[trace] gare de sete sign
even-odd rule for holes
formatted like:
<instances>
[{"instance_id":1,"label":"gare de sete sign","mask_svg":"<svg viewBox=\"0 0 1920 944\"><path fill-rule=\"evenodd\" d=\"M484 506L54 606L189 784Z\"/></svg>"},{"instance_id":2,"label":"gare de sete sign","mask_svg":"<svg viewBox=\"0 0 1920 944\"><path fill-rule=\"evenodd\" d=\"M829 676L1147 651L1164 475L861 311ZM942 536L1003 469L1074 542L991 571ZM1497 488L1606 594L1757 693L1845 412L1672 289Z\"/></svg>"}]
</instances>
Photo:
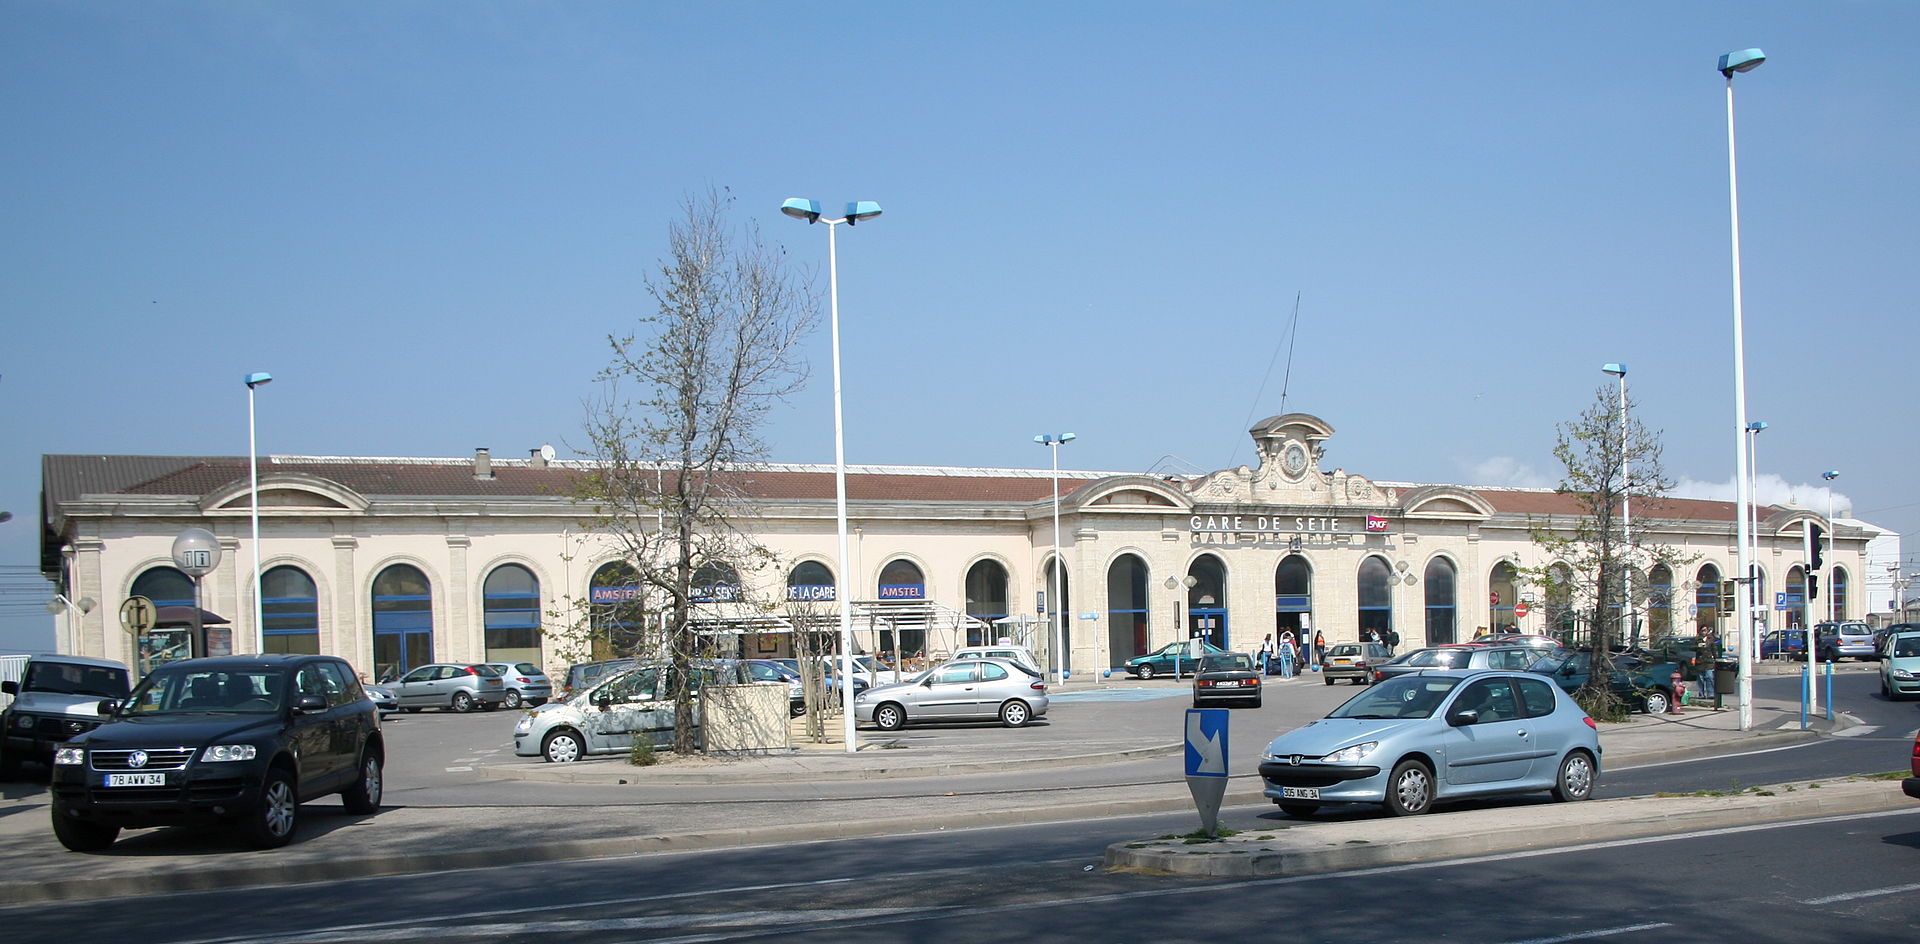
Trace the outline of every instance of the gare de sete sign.
<instances>
[{"instance_id":1,"label":"gare de sete sign","mask_svg":"<svg viewBox=\"0 0 1920 944\"><path fill-rule=\"evenodd\" d=\"M1189 522L1190 531L1195 534L1311 534L1384 533L1388 531L1389 519L1383 516L1367 515L1358 523L1354 517L1325 516L1243 515L1192 515Z\"/></svg>"}]
</instances>

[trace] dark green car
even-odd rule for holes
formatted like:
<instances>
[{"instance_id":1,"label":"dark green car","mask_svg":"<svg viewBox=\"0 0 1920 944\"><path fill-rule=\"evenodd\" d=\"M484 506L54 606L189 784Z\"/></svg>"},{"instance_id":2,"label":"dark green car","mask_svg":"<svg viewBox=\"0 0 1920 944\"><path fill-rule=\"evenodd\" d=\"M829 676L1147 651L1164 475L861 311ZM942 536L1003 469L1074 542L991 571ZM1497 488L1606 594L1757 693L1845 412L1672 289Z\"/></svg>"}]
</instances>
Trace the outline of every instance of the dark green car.
<instances>
[{"instance_id":1,"label":"dark green car","mask_svg":"<svg viewBox=\"0 0 1920 944\"><path fill-rule=\"evenodd\" d=\"M1614 654L1610 690L1637 710L1650 713L1665 713L1674 703L1673 675L1683 669L1678 663L1653 661L1632 654ZM1592 653L1587 650L1561 650L1545 656L1530 666L1529 671L1548 676L1563 690L1571 695L1586 683L1592 671Z\"/></svg>"},{"instance_id":2,"label":"dark green car","mask_svg":"<svg viewBox=\"0 0 1920 944\"><path fill-rule=\"evenodd\" d=\"M1131 659L1125 665L1125 671L1141 679L1151 679L1159 675L1189 675L1194 673L1200 657L1223 654L1224 650L1207 643L1199 643L1199 652L1195 651L1195 641L1169 643L1158 651Z\"/></svg>"}]
</instances>

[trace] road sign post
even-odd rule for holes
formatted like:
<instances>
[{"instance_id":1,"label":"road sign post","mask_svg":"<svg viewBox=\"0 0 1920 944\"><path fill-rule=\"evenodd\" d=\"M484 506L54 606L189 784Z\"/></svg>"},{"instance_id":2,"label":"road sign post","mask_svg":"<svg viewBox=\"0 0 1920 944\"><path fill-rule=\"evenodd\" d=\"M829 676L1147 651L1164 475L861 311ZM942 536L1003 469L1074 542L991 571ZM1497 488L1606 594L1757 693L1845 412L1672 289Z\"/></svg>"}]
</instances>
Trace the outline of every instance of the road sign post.
<instances>
[{"instance_id":1,"label":"road sign post","mask_svg":"<svg viewBox=\"0 0 1920 944\"><path fill-rule=\"evenodd\" d=\"M1228 757L1228 709L1187 709L1185 723L1185 778L1199 814L1203 832L1210 838L1218 835L1217 817L1227 783Z\"/></svg>"},{"instance_id":2,"label":"road sign post","mask_svg":"<svg viewBox=\"0 0 1920 944\"><path fill-rule=\"evenodd\" d=\"M157 620L157 609L150 598L140 595L135 595L127 598L120 607L119 615L122 626L129 633L137 637L152 630Z\"/></svg>"}]
</instances>

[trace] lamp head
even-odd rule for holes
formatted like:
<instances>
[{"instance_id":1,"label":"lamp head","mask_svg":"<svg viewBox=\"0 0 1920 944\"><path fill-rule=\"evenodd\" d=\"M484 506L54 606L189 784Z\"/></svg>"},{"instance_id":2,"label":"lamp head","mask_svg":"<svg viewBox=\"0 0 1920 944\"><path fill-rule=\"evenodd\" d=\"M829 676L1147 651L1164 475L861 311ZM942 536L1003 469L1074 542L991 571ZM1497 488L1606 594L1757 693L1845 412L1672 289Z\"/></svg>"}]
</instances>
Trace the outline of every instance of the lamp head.
<instances>
[{"instance_id":1,"label":"lamp head","mask_svg":"<svg viewBox=\"0 0 1920 944\"><path fill-rule=\"evenodd\" d=\"M1749 432L1757 433L1769 427L1769 424L1764 421L1753 421L1748 424L1747 428Z\"/></svg>"},{"instance_id":2,"label":"lamp head","mask_svg":"<svg viewBox=\"0 0 1920 944\"><path fill-rule=\"evenodd\" d=\"M818 221L821 216L820 204L816 201L800 198L790 198L785 201L780 209L782 213L792 218L804 220L810 224Z\"/></svg>"},{"instance_id":3,"label":"lamp head","mask_svg":"<svg viewBox=\"0 0 1920 944\"><path fill-rule=\"evenodd\" d=\"M1618 363L1609 363L1602 366L1603 372L1613 375L1624 377L1627 372L1626 365Z\"/></svg>"},{"instance_id":4,"label":"lamp head","mask_svg":"<svg viewBox=\"0 0 1920 944\"><path fill-rule=\"evenodd\" d=\"M1837 478L1841 473L1837 470L1830 470L1822 473L1822 477L1824 480L1831 481Z\"/></svg>"},{"instance_id":5,"label":"lamp head","mask_svg":"<svg viewBox=\"0 0 1920 944\"><path fill-rule=\"evenodd\" d=\"M878 217L883 212L878 202L868 201L848 202L845 212L845 220L849 225L853 225L860 221Z\"/></svg>"},{"instance_id":6,"label":"lamp head","mask_svg":"<svg viewBox=\"0 0 1920 944\"><path fill-rule=\"evenodd\" d=\"M1033 442L1044 445L1055 445L1071 441L1076 438L1076 434L1069 432L1064 433L1034 435Z\"/></svg>"},{"instance_id":7,"label":"lamp head","mask_svg":"<svg viewBox=\"0 0 1920 944\"><path fill-rule=\"evenodd\" d=\"M1734 72L1744 73L1752 70L1762 64L1766 58L1762 50L1757 48L1751 48L1721 55L1717 69L1730 80Z\"/></svg>"},{"instance_id":8,"label":"lamp head","mask_svg":"<svg viewBox=\"0 0 1920 944\"><path fill-rule=\"evenodd\" d=\"M250 389L272 382L273 377L269 373L263 372L254 372L246 375L244 379L245 385Z\"/></svg>"}]
</instances>

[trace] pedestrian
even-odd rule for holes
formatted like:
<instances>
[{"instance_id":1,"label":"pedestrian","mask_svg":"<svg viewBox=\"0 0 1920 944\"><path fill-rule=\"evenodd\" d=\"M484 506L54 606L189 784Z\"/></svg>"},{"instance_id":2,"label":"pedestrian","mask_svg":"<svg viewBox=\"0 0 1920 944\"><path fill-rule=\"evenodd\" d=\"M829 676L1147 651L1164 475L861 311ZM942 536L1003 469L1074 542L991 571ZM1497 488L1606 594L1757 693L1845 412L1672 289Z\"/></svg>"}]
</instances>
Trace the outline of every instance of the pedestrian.
<instances>
[{"instance_id":1,"label":"pedestrian","mask_svg":"<svg viewBox=\"0 0 1920 944\"><path fill-rule=\"evenodd\" d=\"M1313 639L1314 660L1317 672L1324 667L1326 655L1326 645L1323 632L1316 629Z\"/></svg>"},{"instance_id":2,"label":"pedestrian","mask_svg":"<svg viewBox=\"0 0 1920 944\"><path fill-rule=\"evenodd\" d=\"M1389 628L1385 633L1384 643L1390 655L1396 651L1400 641L1400 635L1395 631Z\"/></svg>"},{"instance_id":3,"label":"pedestrian","mask_svg":"<svg viewBox=\"0 0 1920 944\"><path fill-rule=\"evenodd\" d=\"M1265 636L1260 648L1258 658L1260 673L1263 677L1272 673L1271 672L1276 650L1273 635L1270 633Z\"/></svg>"},{"instance_id":4,"label":"pedestrian","mask_svg":"<svg viewBox=\"0 0 1920 944\"><path fill-rule=\"evenodd\" d=\"M1296 650L1293 634L1289 632L1282 635L1278 650L1282 675L1285 679L1294 677Z\"/></svg>"}]
</instances>

